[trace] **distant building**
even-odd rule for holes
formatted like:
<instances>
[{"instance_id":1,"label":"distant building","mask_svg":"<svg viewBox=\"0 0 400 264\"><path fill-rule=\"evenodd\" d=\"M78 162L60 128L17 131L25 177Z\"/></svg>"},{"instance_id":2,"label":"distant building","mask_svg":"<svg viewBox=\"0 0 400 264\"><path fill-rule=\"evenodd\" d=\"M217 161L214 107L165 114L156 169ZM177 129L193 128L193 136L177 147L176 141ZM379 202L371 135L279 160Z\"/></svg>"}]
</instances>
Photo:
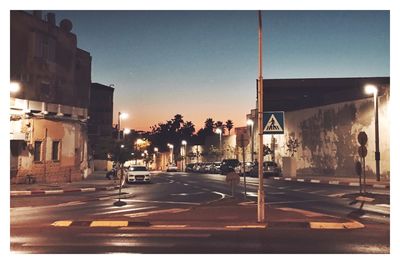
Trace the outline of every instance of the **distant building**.
<instances>
[{"instance_id":1,"label":"distant building","mask_svg":"<svg viewBox=\"0 0 400 264\"><path fill-rule=\"evenodd\" d=\"M278 163L282 165L282 158L290 155L286 145L290 137L297 139L300 145L294 155L297 165L297 174L302 174L322 176L345 176L355 177L355 162L359 160L357 136L360 131L365 131L368 136L366 164L367 175L372 177L375 172L375 144L374 121L374 109L373 96L365 94L364 89L365 84L374 84L379 86L379 126L380 130L381 176L388 178L390 174L389 102L390 98L390 77L372 77L370 78L333 78L311 79L267 79L263 80L264 94L264 111L285 111L285 131L283 135L274 135L275 144L271 144L272 140L272 135L264 135L264 144L275 150L274 155L267 155L265 159L275 158ZM246 116L254 120L255 142L254 152L258 152L258 123L256 109Z\"/></svg>"},{"instance_id":2,"label":"distant building","mask_svg":"<svg viewBox=\"0 0 400 264\"><path fill-rule=\"evenodd\" d=\"M41 11L35 11L31 14L23 11L11 11L11 46L10 81L18 83L21 89L10 95L10 173L12 183L18 183L25 182L27 175L33 175L37 182L62 182L80 180L89 174L87 155L87 121L91 80L91 57L89 53L78 48L76 35L71 33L72 25L71 21L63 19L58 27L55 23L55 15L48 12L44 20Z\"/></svg>"},{"instance_id":3,"label":"distant building","mask_svg":"<svg viewBox=\"0 0 400 264\"><path fill-rule=\"evenodd\" d=\"M107 154L104 148L104 142L113 140L112 136L113 132L113 100L114 88L109 86L104 85L97 83L91 83L90 104L89 111L88 130L88 134L90 145L91 152L94 159L107 160Z\"/></svg>"}]
</instances>

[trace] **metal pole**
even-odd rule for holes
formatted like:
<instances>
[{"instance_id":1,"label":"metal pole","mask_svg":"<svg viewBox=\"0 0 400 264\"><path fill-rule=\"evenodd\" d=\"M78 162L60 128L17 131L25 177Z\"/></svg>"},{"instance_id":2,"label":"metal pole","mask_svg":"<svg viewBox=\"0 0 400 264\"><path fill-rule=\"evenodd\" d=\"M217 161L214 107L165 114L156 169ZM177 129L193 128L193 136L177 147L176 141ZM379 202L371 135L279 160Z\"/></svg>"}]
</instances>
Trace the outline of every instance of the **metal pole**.
<instances>
[{"instance_id":1,"label":"metal pole","mask_svg":"<svg viewBox=\"0 0 400 264\"><path fill-rule=\"evenodd\" d=\"M120 118L121 112L118 112L118 123L117 134L118 132L117 138L119 142L120 139Z\"/></svg>"},{"instance_id":2,"label":"metal pole","mask_svg":"<svg viewBox=\"0 0 400 264\"><path fill-rule=\"evenodd\" d=\"M254 162L254 130L253 132L254 121L251 125L250 131L251 141L251 161Z\"/></svg>"},{"instance_id":3,"label":"metal pole","mask_svg":"<svg viewBox=\"0 0 400 264\"><path fill-rule=\"evenodd\" d=\"M379 140L379 127L378 102L378 88L375 94L374 92L374 98L375 118L375 145L376 153L375 151L376 169L376 180L379 181L380 181L380 159Z\"/></svg>"},{"instance_id":4,"label":"metal pole","mask_svg":"<svg viewBox=\"0 0 400 264\"><path fill-rule=\"evenodd\" d=\"M257 207L258 211L258 222L261 223L265 222L265 198L263 182L263 152L264 154L263 147L263 88L262 65L262 20L261 11L258 11L259 28L258 32L259 38L259 67L258 104L258 120L259 140L258 163L259 161L258 170L259 183L258 196L258 203Z\"/></svg>"}]
</instances>

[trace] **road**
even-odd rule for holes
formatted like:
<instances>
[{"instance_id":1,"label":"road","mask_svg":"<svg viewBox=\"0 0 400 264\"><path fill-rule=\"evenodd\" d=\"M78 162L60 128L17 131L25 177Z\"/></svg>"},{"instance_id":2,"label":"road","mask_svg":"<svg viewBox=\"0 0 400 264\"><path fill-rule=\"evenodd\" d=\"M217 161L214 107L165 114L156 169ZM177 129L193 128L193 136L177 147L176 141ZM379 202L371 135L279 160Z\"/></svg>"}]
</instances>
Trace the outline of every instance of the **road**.
<instances>
[{"instance_id":1,"label":"road","mask_svg":"<svg viewBox=\"0 0 400 264\"><path fill-rule=\"evenodd\" d=\"M153 184L131 184L122 190L122 200L128 204L121 207L114 206L119 191L106 191L90 193L69 193L58 195L19 197L11 197L11 243L10 247L12 252L34 253L98 253L121 252L148 253L389 253L389 217L381 213L387 212L388 205L381 204L365 206L368 210L363 215L355 214L358 204L349 205L350 200L341 198L345 194L358 192L358 187L282 181L266 179L265 185L267 215L270 207L283 207L301 211L327 214L338 217L350 217L364 224L366 228L350 230L313 230L301 228L283 227L259 229L187 229L171 226L163 228L150 228L146 226L122 227L90 227L86 225L63 227L51 226L56 221L67 220L80 222L110 219L124 219L133 220L141 214L163 212L172 213L176 210L184 210L222 199L232 193L223 175L178 173L161 173L153 175ZM247 194L249 199L256 201L257 187L257 179L247 177ZM237 188L236 196L244 196L244 189L242 185ZM380 190L376 192L389 194L387 190Z\"/></svg>"}]
</instances>

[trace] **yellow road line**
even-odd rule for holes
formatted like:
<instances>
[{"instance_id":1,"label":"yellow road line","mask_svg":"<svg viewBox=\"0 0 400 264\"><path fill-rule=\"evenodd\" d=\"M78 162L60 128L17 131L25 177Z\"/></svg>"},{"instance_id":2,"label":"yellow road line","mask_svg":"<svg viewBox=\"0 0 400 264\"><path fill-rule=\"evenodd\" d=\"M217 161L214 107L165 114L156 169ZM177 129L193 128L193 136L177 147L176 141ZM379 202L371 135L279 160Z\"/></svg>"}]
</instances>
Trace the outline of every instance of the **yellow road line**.
<instances>
[{"instance_id":1,"label":"yellow road line","mask_svg":"<svg viewBox=\"0 0 400 264\"><path fill-rule=\"evenodd\" d=\"M350 222L341 223L337 222L310 222L310 228L313 229L355 229L362 228L366 227L362 224L358 222L354 221Z\"/></svg>"},{"instance_id":2,"label":"yellow road line","mask_svg":"<svg viewBox=\"0 0 400 264\"><path fill-rule=\"evenodd\" d=\"M92 221L92 224L91 222L90 227L124 227L128 226L128 221Z\"/></svg>"},{"instance_id":3,"label":"yellow road line","mask_svg":"<svg viewBox=\"0 0 400 264\"><path fill-rule=\"evenodd\" d=\"M74 221L65 220L63 221L56 221L51 224L52 226L61 227L69 227L72 223Z\"/></svg>"}]
</instances>

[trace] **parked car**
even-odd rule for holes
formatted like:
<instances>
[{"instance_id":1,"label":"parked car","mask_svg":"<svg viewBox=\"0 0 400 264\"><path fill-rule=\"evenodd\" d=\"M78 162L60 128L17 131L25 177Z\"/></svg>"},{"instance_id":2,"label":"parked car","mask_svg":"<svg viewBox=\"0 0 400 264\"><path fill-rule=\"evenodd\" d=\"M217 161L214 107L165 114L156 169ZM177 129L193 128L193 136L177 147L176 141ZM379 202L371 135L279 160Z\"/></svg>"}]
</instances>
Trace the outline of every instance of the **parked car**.
<instances>
[{"instance_id":1,"label":"parked car","mask_svg":"<svg viewBox=\"0 0 400 264\"><path fill-rule=\"evenodd\" d=\"M240 163L238 159L226 159L222 160L220 168L220 173L224 175L225 174L233 170L234 171L238 173L239 173L240 168L239 165Z\"/></svg>"},{"instance_id":2,"label":"parked car","mask_svg":"<svg viewBox=\"0 0 400 264\"><path fill-rule=\"evenodd\" d=\"M193 172L194 170L194 168L195 164L193 163L189 163L191 164L187 164L185 170L187 172Z\"/></svg>"},{"instance_id":3,"label":"parked car","mask_svg":"<svg viewBox=\"0 0 400 264\"><path fill-rule=\"evenodd\" d=\"M218 173L218 175L221 171L220 169L221 165L221 162L213 162L210 169L210 173Z\"/></svg>"},{"instance_id":4,"label":"parked car","mask_svg":"<svg viewBox=\"0 0 400 264\"><path fill-rule=\"evenodd\" d=\"M150 173L146 167L147 166L139 165L132 165L134 166L129 166L127 170L127 182L130 183L145 182L149 183L151 182L151 178Z\"/></svg>"},{"instance_id":5,"label":"parked car","mask_svg":"<svg viewBox=\"0 0 400 264\"><path fill-rule=\"evenodd\" d=\"M273 176L280 177L282 176L282 172L281 169L277 163L272 161L265 161L263 164L263 177L268 177ZM255 164L251 169L249 174L253 177L258 177L258 164Z\"/></svg>"},{"instance_id":6,"label":"parked car","mask_svg":"<svg viewBox=\"0 0 400 264\"><path fill-rule=\"evenodd\" d=\"M170 172L177 172L178 170L178 168L176 164L170 164L167 166L167 170L165 171Z\"/></svg>"}]
</instances>

